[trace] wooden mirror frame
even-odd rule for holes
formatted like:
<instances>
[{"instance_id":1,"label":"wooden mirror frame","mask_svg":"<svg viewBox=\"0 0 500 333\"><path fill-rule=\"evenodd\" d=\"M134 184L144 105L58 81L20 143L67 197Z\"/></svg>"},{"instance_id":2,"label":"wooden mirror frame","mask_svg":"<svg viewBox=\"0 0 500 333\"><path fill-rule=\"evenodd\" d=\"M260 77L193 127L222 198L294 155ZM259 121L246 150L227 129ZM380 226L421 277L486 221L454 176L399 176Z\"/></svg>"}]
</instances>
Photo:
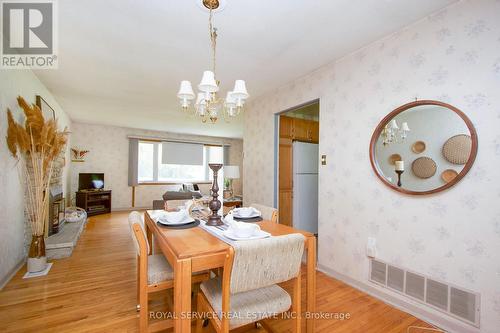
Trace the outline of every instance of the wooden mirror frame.
<instances>
[{"instance_id":1,"label":"wooden mirror frame","mask_svg":"<svg viewBox=\"0 0 500 333\"><path fill-rule=\"evenodd\" d=\"M370 160L372 168L379 179L388 187L398 192L410 195L427 195L443 191L457 184L470 170L476 158L478 147L478 140L477 133L470 119L459 109L453 106L443 102L432 100L421 100L408 103L401 106L391 112L382 119L376 128L372 136L370 143ZM438 188L425 191L416 191L408 190L398 187L387 181L378 167L375 157L375 146L380 135L385 125L392 119L399 114L409 109L423 105L432 105L444 107L456 113L465 123L469 130L472 143L470 156L460 173L451 181Z\"/></svg>"}]
</instances>

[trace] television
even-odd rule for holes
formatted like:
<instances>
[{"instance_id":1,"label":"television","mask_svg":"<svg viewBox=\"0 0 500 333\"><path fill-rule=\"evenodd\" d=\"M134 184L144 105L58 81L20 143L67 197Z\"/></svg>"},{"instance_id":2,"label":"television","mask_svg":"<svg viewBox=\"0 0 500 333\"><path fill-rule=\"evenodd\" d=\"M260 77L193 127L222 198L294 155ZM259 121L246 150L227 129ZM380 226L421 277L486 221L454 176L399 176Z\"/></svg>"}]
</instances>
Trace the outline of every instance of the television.
<instances>
[{"instance_id":1,"label":"television","mask_svg":"<svg viewBox=\"0 0 500 333\"><path fill-rule=\"evenodd\" d=\"M78 189L81 190L100 190L104 189L104 173L81 173L79 174L79 178Z\"/></svg>"}]
</instances>

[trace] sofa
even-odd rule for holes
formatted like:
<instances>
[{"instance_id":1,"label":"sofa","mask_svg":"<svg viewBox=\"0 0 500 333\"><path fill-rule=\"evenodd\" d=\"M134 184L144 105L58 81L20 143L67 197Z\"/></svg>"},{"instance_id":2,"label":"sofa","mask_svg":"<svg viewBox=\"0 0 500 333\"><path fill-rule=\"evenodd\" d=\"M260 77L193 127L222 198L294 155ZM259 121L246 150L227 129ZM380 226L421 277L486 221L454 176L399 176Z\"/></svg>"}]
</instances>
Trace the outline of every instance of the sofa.
<instances>
[{"instance_id":1,"label":"sofa","mask_svg":"<svg viewBox=\"0 0 500 333\"><path fill-rule=\"evenodd\" d=\"M193 199L200 199L204 195L197 184L183 184L178 191L170 190L165 192L162 197L162 200L153 200L153 209L157 210L158 209L164 209L166 204L168 205L167 201L176 201L173 206L175 207L180 204L180 202Z\"/></svg>"}]
</instances>

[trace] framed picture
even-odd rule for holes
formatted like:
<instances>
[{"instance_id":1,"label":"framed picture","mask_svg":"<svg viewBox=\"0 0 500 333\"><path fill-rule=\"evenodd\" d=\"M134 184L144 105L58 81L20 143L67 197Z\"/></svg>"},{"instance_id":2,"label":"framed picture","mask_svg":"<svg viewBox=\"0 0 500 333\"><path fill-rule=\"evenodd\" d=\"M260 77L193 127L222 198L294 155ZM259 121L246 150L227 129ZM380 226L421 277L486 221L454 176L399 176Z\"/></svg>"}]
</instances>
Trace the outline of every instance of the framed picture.
<instances>
[{"instance_id":1,"label":"framed picture","mask_svg":"<svg viewBox=\"0 0 500 333\"><path fill-rule=\"evenodd\" d=\"M43 115L46 120L50 120L51 119L56 120L55 111L40 95L36 95L36 104L41 110Z\"/></svg>"}]
</instances>

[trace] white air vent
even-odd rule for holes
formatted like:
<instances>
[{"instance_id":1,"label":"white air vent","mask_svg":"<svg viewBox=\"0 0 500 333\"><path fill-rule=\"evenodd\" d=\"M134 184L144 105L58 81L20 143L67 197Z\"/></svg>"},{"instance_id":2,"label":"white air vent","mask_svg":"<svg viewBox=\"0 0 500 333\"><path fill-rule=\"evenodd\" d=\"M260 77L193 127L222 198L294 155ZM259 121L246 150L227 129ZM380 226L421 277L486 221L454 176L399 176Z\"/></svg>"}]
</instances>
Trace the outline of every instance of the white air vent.
<instances>
[{"instance_id":1,"label":"white air vent","mask_svg":"<svg viewBox=\"0 0 500 333\"><path fill-rule=\"evenodd\" d=\"M476 299L475 295L469 292L464 291L457 288L451 287L450 290L450 312L453 314L466 319L472 322L475 320L476 312Z\"/></svg>"},{"instance_id":2,"label":"white air vent","mask_svg":"<svg viewBox=\"0 0 500 333\"><path fill-rule=\"evenodd\" d=\"M371 279L374 281L381 283L385 285L386 281L386 272L387 266L385 263L379 262L375 260L371 260Z\"/></svg>"},{"instance_id":3,"label":"white air vent","mask_svg":"<svg viewBox=\"0 0 500 333\"><path fill-rule=\"evenodd\" d=\"M448 310L448 286L445 284L429 279L427 281L426 302L439 308L443 310Z\"/></svg>"},{"instance_id":4,"label":"white air vent","mask_svg":"<svg viewBox=\"0 0 500 333\"><path fill-rule=\"evenodd\" d=\"M408 271L402 268L387 264L379 260L372 259L370 262L370 280L374 282L406 296L419 301L443 312L451 316L473 325L479 328L480 306L480 295L476 293L427 277L423 275Z\"/></svg>"},{"instance_id":5,"label":"white air vent","mask_svg":"<svg viewBox=\"0 0 500 333\"><path fill-rule=\"evenodd\" d=\"M422 301L424 301L425 297L425 277L410 272L406 272L406 284L405 293L408 295L418 299Z\"/></svg>"},{"instance_id":6,"label":"white air vent","mask_svg":"<svg viewBox=\"0 0 500 333\"><path fill-rule=\"evenodd\" d=\"M387 286L398 291L403 292L404 288L404 282L405 276L404 278L405 273L404 270L389 265L388 268L388 275Z\"/></svg>"}]
</instances>

